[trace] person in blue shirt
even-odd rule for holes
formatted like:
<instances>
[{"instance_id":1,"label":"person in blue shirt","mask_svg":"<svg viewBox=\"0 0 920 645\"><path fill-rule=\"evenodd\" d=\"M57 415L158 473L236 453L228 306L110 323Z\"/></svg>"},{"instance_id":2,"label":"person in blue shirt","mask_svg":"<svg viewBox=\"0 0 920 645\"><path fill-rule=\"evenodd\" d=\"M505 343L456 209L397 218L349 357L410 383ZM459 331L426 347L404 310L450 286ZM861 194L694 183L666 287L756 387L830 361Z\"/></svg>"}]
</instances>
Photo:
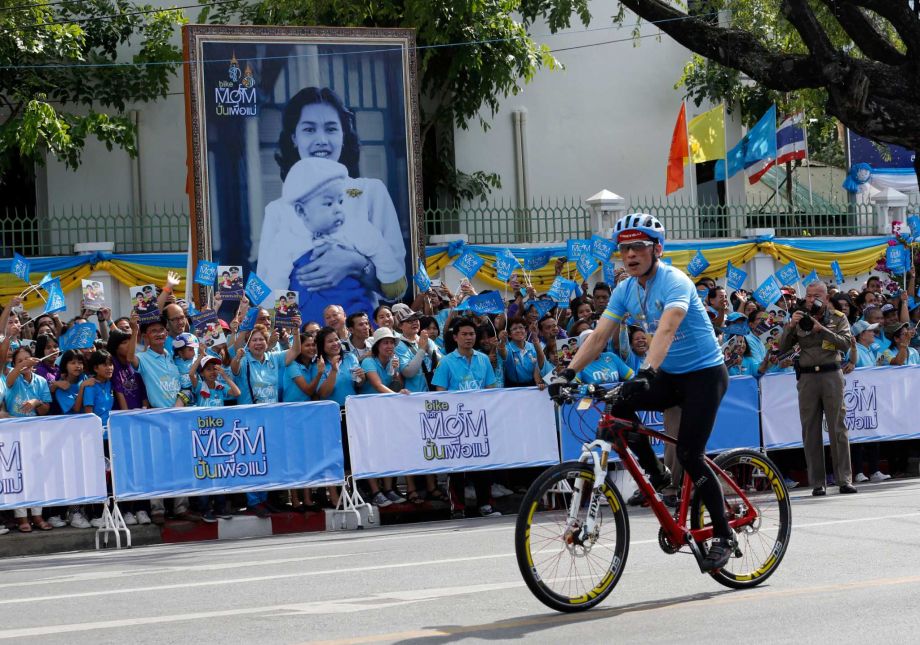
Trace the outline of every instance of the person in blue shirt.
<instances>
[{"instance_id":1,"label":"person in blue shirt","mask_svg":"<svg viewBox=\"0 0 920 645\"><path fill-rule=\"evenodd\" d=\"M316 345L325 364L315 398L319 400L335 400L340 407L344 407L346 396L357 395L357 388L365 382L365 375L363 370L352 353L343 351L342 346L335 329L331 327L323 327L316 335Z\"/></svg>"},{"instance_id":2,"label":"person in blue shirt","mask_svg":"<svg viewBox=\"0 0 920 645\"><path fill-rule=\"evenodd\" d=\"M115 404L115 398L112 386L112 377L114 373L114 364L108 351L100 349L93 352L87 363L87 369L93 375L81 383L81 388L83 408L82 412L95 414L100 417L103 426L108 426L109 415Z\"/></svg>"},{"instance_id":3,"label":"person in blue shirt","mask_svg":"<svg viewBox=\"0 0 920 645\"><path fill-rule=\"evenodd\" d=\"M296 359L287 366L285 374L284 396L285 402L305 402L313 400L325 368L325 363L317 351L315 332L302 332L301 337L301 352Z\"/></svg>"},{"instance_id":4,"label":"person in blue shirt","mask_svg":"<svg viewBox=\"0 0 920 645\"><path fill-rule=\"evenodd\" d=\"M59 380L54 382L54 387L52 409L52 414L69 414L80 413L82 406L82 393L81 384L86 377L84 370L84 362L82 352L75 350L67 350L60 356L61 371ZM49 383L49 387L53 384Z\"/></svg>"},{"instance_id":5,"label":"person in blue shirt","mask_svg":"<svg viewBox=\"0 0 920 645\"><path fill-rule=\"evenodd\" d=\"M240 390L223 366L220 358L200 351L190 371L190 377L194 394L194 406L199 407L223 407L226 400L236 398L240 395Z\"/></svg>"},{"instance_id":6,"label":"person in blue shirt","mask_svg":"<svg viewBox=\"0 0 920 645\"><path fill-rule=\"evenodd\" d=\"M193 334L186 332L180 332L172 341L173 360L178 368L180 379L180 390L179 395L185 405L192 405L194 398L193 388L189 373L191 367L196 361L200 341Z\"/></svg>"},{"instance_id":7,"label":"person in blue shirt","mask_svg":"<svg viewBox=\"0 0 920 645\"><path fill-rule=\"evenodd\" d=\"M864 320L858 320L851 325L851 332L854 339L855 355L852 347L848 353L844 367L844 372L848 373L855 368L874 367L878 365L879 356L873 347L875 343L877 331L879 328L879 324L870 324Z\"/></svg>"},{"instance_id":8,"label":"person in blue shirt","mask_svg":"<svg viewBox=\"0 0 920 645\"><path fill-rule=\"evenodd\" d=\"M624 400L613 407L612 415L638 420L636 410L662 411L675 405L681 408L677 448L678 460L694 482L710 514L714 537L700 566L707 571L720 569L727 563L733 552L732 532L725 516L723 495L719 481L704 459L706 443L712 431L719 406L728 386L728 372L711 322L691 280L680 270L660 261L665 240L665 228L653 215L633 212L619 219L614 228L614 234L628 277L617 285L595 331L583 344L567 369L551 383L550 395L559 402L561 387L572 382L575 376L598 356L624 320L632 318L650 336L650 347L644 363L634 379L623 384ZM671 482L670 474L657 459L647 437L632 432L630 446L656 489L663 489Z\"/></svg>"},{"instance_id":9,"label":"person in blue shirt","mask_svg":"<svg viewBox=\"0 0 920 645\"><path fill-rule=\"evenodd\" d=\"M34 358L31 346L21 345L12 354L11 361L13 366L5 380L7 388L4 399L7 412L13 417L27 417L44 416L50 411L51 397L49 386L46 380L34 372L41 359Z\"/></svg>"},{"instance_id":10,"label":"person in blue shirt","mask_svg":"<svg viewBox=\"0 0 920 645\"><path fill-rule=\"evenodd\" d=\"M761 363L756 361L752 356L751 349L745 336L741 335L731 335L724 346L725 361L730 376L743 375L752 376L756 378L761 375L760 367Z\"/></svg>"},{"instance_id":11,"label":"person in blue shirt","mask_svg":"<svg viewBox=\"0 0 920 645\"><path fill-rule=\"evenodd\" d=\"M489 357L473 348L477 345L478 334L476 324L468 318L458 318L450 327L446 341L447 349L452 350L441 360L431 381L436 391L464 391L496 388L497 382ZM456 512L462 512L465 487L464 483L467 479L474 488L479 507L479 515L485 517L502 515L493 509L490 502L492 480L490 476L484 473L461 474L451 480L451 505Z\"/></svg>"},{"instance_id":12,"label":"person in blue shirt","mask_svg":"<svg viewBox=\"0 0 920 645\"><path fill-rule=\"evenodd\" d=\"M898 324L891 333L891 346L883 352L880 358L881 364L886 364L894 366L911 365L920 365L920 353L914 348L909 345L914 332L909 322L904 322Z\"/></svg>"},{"instance_id":13,"label":"person in blue shirt","mask_svg":"<svg viewBox=\"0 0 920 645\"><path fill-rule=\"evenodd\" d=\"M632 379L635 372L618 356L611 352L602 352L599 356L580 371L577 376L578 380L587 384L608 384ZM587 330L578 335L578 347L580 348L593 332L593 330Z\"/></svg>"},{"instance_id":14,"label":"person in blue shirt","mask_svg":"<svg viewBox=\"0 0 920 645\"><path fill-rule=\"evenodd\" d=\"M231 363L232 374L239 379L240 394L238 398L238 404L272 403L281 401L286 369L300 353L300 334L295 334L290 348L272 351L268 350L272 334L266 326L257 323L251 331L241 333L246 335L246 348L235 355ZM299 328L301 323L300 316L294 316L291 321Z\"/></svg>"},{"instance_id":15,"label":"person in blue shirt","mask_svg":"<svg viewBox=\"0 0 920 645\"><path fill-rule=\"evenodd\" d=\"M400 361L399 369L404 381L404 388L411 392L424 392L429 390L429 380L433 375L433 371L440 358L437 346L433 341L429 340L428 332L421 329L421 314L412 310L406 305L400 303L393 306L394 323L398 333L395 353Z\"/></svg>"},{"instance_id":16,"label":"person in blue shirt","mask_svg":"<svg viewBox=\"0 0 920 645\"><path fill-rule=\"evenodd\" d=\"M512 318L508 324L508 332L509 340L505 346L506 354L503 364L505 387L522 387L533 386L538 383L542 383L541 373L547 363L541 342L533 343L527 340L528 332L527 324L523 318Z\"/></svg>"}]
</instances>

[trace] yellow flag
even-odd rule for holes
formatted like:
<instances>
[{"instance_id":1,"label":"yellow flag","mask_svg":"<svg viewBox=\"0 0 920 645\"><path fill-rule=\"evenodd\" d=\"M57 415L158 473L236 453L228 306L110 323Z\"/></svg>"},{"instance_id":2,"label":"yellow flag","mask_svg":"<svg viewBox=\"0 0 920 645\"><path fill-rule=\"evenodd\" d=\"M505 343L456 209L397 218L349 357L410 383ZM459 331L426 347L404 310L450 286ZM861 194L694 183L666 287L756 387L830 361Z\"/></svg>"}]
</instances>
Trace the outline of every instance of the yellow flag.
<instances>
[{"instance_id":1,"label":"yellow flag","mask_svg":"<svg viewBox=\"0 0 920 645\"><path fill-rule=\"evenodd\" d=\"M719 106L692 119L688 125L691 160L695 163L724 159L726 155L724 115L724 105Z\"/></svg>"}]
</instances>

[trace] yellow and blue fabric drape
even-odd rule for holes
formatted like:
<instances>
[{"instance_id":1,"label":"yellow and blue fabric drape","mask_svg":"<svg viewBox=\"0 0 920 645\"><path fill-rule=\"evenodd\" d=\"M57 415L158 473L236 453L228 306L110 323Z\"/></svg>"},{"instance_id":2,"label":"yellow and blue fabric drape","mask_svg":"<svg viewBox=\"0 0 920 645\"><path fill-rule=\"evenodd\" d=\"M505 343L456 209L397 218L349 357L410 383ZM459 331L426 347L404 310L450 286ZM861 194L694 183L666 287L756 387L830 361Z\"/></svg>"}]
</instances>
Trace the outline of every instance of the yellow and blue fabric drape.
<instances>
[{"instance_id":1,"label":"yellow and blue fabric drape","mask_svg":"<svg viewBox=\"0 0 920 645\"><path fill-rule=\"evenodd\" d=\"M890 238L882 236L846 239L784 238L766 236L753 239L680 242L668 242L665 246L664 256L676 267L685 270L693 256L700 250L710 263L703 275L707 277L724 277L729 260L734 267L740 267L760 252L768 255L783 263L793 260L804 275L815 269L819 275L832 276L831 262L837 259L845 275L855 275L871 271L884 255ZM550 260L543 268L527 273L538 292L548 290L555 277L554 264L558 258L566 258L566 245L554 245L537 248L503 247L478 245L462 245L462 250L476 253L486 261L476 276L493 287L500 288L506 286L496 278L494 263L496 253L507 248L521 261L536 254L549 252ZM435 275L457 258L457 246L442 246L427 247L425 263L429 275ZM566 276L577 276L575 263L567 260L561 272Z\"/></svg>"},{"instance_id":2,"label":"yellow and blue fabric drape","mask_svg":"<svg viewBox=\"0 0 920 645\"><path fill-rule=\"evenodd\" d=\"M183 253L125 254L98 252L86 255L61 257L30 258L30 283L37 284L49 271L54 278L59 278L64 292L81 287L81 280L86 279L96 270L107 271L120 282L129 287L151 283L159 285L165 284L167 272L172 271L178 274L182 281L177 290L180 294L185 287L187 255ZM29 286L10 272L12 259L0 260L0 302L5 302L23 292ZM25 299L24 306L28 308L40 306L43 299L34 291Z\"/></svg>"}]
</instances>

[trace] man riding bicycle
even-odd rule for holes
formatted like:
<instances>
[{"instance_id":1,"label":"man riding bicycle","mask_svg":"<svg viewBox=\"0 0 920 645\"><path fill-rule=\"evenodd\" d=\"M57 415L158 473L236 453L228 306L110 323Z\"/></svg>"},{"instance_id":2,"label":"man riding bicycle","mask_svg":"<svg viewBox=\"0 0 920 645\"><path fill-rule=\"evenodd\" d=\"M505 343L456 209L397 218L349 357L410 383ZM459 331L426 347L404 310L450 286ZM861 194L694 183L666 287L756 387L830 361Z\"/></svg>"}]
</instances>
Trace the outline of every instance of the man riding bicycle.
<instances>
[{"instance_id":1,"label":"man riding bicycle","mask_svg":"<svg viewBox=\"0 0 920 645\"><path fill-rule=\"evenodd\" d=\"M652 215L638 213L625 215L614 226L614 236L629 277L618 284L595 330L579 348L568 368L550 384L549 393L558 402L560 388L572 382L579 371L596 359L611 337L617 337L620 323L626 322L642 327L651 341L645 360L634 380L623 385L624 401L615 405L611 411L614 417L637 419L636 410L662 411L676 405L682 410L677 442L677 458L699 491L711 518L714 537L701 566L706 571L720 570L728 561L732 551L731 530L726 519L722 490L714 473L704 460L706 443L712 431L718 408L728 386L728 373L711 322L692 282L684 273L660 261L665 239L665 227ZM656 457L647 437L632 433L629 446L658 491L670 483L670 475Z\"/></svg>"}]
</instances>

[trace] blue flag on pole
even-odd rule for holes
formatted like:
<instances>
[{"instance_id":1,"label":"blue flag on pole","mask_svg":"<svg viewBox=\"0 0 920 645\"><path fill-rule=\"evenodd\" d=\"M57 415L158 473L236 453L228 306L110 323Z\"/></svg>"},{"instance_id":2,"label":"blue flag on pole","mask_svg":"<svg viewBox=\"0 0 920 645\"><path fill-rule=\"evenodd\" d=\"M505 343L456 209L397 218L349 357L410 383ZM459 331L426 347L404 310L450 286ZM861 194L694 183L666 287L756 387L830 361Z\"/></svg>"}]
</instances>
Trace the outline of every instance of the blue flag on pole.
<instances>
[{"instance_id":1,"label":"blue flag on pole","mask_svg":"<svg viewBox=\"0 0 920 645\"><path fill-rule=\"evenodd\" d=\"M616 276L615 272L616 268L614 262L602 262L602 268L604 283L605 281L612 290L616 285Z\"/></svg>"},{"instance_id":2,"label":"blue flag on pole","mask_svg":"<svg viewBox=\"0 0 920 645\"><path fill-rule=\"evenodd\" d=\"M900 244L892 246L888 246L886 252L886 262L887 268L897 275L901 275L910 269L910 253L908 249Z\"/></svg>"},{"instance_id":3,"label":"blue flag on pole","mask_svg":"<svg viewBox=\"0 0 920 645\"><path fill-rule=\"evenodd\" d=\"M500 314L504 312L504 302L499 292L495 291L491 291L486 293L473 296L466 300L471 311L477 315L496 314Z\"/></svg>"},{"instance_id":4,"label":"blue flag on pole","mask_svg":"<svg viewBox=\"0 0 920 645\"><path fill-rule=\"evenodd\" d=\"M499 281L508 282L511 278L515 269L521 265L510 249L501 249L496 252L494 264L496 271L496 276Z\"/></svg>"},{"instance_id":5,"label":"blue flag on pole","mask_svg":"<svg viewBox=\"0 0 920 645\"><path fill-rule=\"evenodd\" d=\"M259 307L250 307L247 311L246 315L240 325L240 331L250 331L254 329L259 312Z\"/></svg>"},{"instance_id":6,"label":"blue flag on pole","mask_svg":"<svg viewBox=\"0 0 920 645\"><path fill-rule=\"evenodd\" d=\"M819 281L819 276L814 268L809 274L802 279L802 283L804 287L807 287L808 285Z\"/></svg>"},{"instance_id":7,"label":"blue flag on pole","mask_svg":"<svg viewBox=\"0 0 920 645\"><path fill-rule=\"evenodd\" d=\"M595 273L598 267L597 260L589 252L580 256L577 261L576 267L583 280L587 281L591 275Z\"/></svg>"},{"instance_id":8,"label":"blue flag on pole","mask_svg":"<svg viewBox=\"0 0 920 645\"><path fill-rule=\"evenodd\" d=\"M747 272L741 269L736 267L729 260L727 267L726 279L729 290L734 291L741 289L747 277Z\"/></svg>"},{"instance_id":9,"label":"blue flag on pole","mask_svg":"<svg viewBox=\"0 0 920 645\"><path fill-rule=\"evenodd\" d=\"M776 272L776 276L781 285L797 285L800 279L798 269L794 261L790 261L789 263Z\"/></svg>"},{"instance_id":10,"label":"blue flag on pole","mask_svg":"<svg viewBox=\"0 0 920 645\"><path fill-rule=\"evenodd\" d=\"M727 151L725 160L717 160L715 168L715 179L722 180L731 177L741 170L745 170L751 184L756 183L777 158L776 135L776 106L772 105L765 114L749 131L736 146Z\"/></svg>"},{"instance_id":11,"label":"blue flag on pole","mask_svg":"<svg viewBox=\"0 0 920 645\"><path fill-rule=\"evenodd\" d=\"M771 275L754 291L754 297L760 305L766 308L774 304L779 298L781 294L780 286L777 282L775 276Z\"/></svg>"},{"instance_id":12,"label":"blue flag on pole","mask_svg":"<svg viewBox=\"0 0 920 645\"><path fill-rule=\"evenodd\" d=\"M473 279L485 262L479 255L468 251L466 251L454 261L453 266L469 280Z\"/></svg>"},{"instance_id":13,"label":"blue flag on pole","mask_svg":"<svg viewBox=\"0 0 920 645\"><path fill-rule=\"evenodd\" d=\"M51 272L47 272L38 285L47 291L48 286L54 279L52 276Z\"/></svg>"},{"instance_id":14,"label":"blue flag on pole","mask_svg":"<svg viewBox=\"0 0 920 645\"><path fill-rule=\"evenodd\" d=\"M50 314L61 311L66 310L66 303L64 294L60 282L59 278L54 278L46 283L44 288L48 294L43 313Z\"/></svg>"},{"instance_id":15,"label":"blue flag on pole","mask_svg":"<svg viewBox=\"0 0 920 645\"><path fill-rule=\"evenodd\" d=\"M566 279L561 276L557 276L551 286L547 294L554 301L564 307L568 307L572 291L572 281Z\"/></svg>"},{"instance_id":16,"label":"blue flag on pole","mask_svg":"<svg viewBox=\"0 0 920 645\"><path fill-rule=\"evenodd\" d=\"M602 262L608 262L616 249L616 245L614 241L605 238L599 235L593 235L590 240L591 244L591 253L596 259Z\"/></svg>"},{"instance_id":17,"label":"blue flag on pole","mask_svg":"<svg viewBox=\"0 0 920 645\"><path fill-rule=\"evenodd\" d=\"M18 253L14 252L14 258L11 264L11 273L19 278L28 284L30 284L30 261L26 258Z\"/></svg>"},{"instance_id":18,"label":"blue flag on pole","mask_svg":"<svg viewBox=\"0 0 920 645\"><path fill-rule=\"evenodd\" d=\"M525 302L524 307L525 313L531 307L535 308L541 318L552 310L556 305L555 301L544 299L538 299Z\"/></svg>"},{"instance_id":19,"label":"blue flag on pole","mask_svg":"<svg viewBox=\"0 0 920 645\"><path fill-rule=\"evenodd\" d=\"M843 284L844 280L844 275L841 268L839 261L835 260L831 262L831 268L833 272L835 280L839 286Z\"/></svg>"},{"instance_id":20,"label":"blue flag on pole","mask_svg":"<svg viewBox=\"0 0 920 645\"><path fill-rule=\"evenodd\" d=\"M911 230L911 240L915 242L920 241L920 216L916 215L910 215L907 219L907 223Z\"/></svg>"},{"instance_id":21,"label":"blue flag on pole","mask_svg":"<svg viewBox=\"0 0 920 645\"><path fill-rule=\"evenodd\" d=\"M592 248L592 240L568 240L566 256L571 261L576 261L578 260L587 254L591 254Z\"/></svg>"},{"instance_id":22,"label":"blue flag on pole","mask_svg":"<svg viewBox=\"0 0 920 645\"><path fill-rule=\"evenodd\" d=\"M93 323L76 323L60 338L59 347L62 353L71 349L85 349L93 347L96 337L96 325Z\"/></svg>"},{"instance_id":23,"label":"blue flag on pole","mask_svg":"<svg viewBox=\"0 0 920 645\"><path fill-rule=\"evenodd\" d=\"M218 263L204 260L200 260L196 269L194 280L196 284L213 287L217 279Z\"/></svg>"},{"instance_id":24,"label":"blue flag on pole","mask_svg":"<svg viewBox=\"0 0 920 645\"><path fill-rule=\"evenodd\" d=\"M702 251L698 250L695 256L692 258L687 267L687 271L692 277L696 277L703 273L710 264L703 254Z\"/></svg>"},{"instance_id":25,"label":"blue flag on pole","mask_svg":"<svg viewBox=\"0 0 920 645\"><path fill-rule=\"evenodd\" d=\"M431 288L431 281L427 273L423 260L419 259L418 264L418 270L414 276L413 279L420 293L428 292Z\"/></svg>"},{"instance_id":26,"label":"blue flag on pole","mask_svg":"<svg viewBox=\"0 0 920 645\"><path fill-rule=\"evenodd\" d=\"M245 286L245 294L253 305L259 305L271 294L271 290L266 283L259 278L255 272L251 272Z\"/></svg>"},{"instance_id":27,"label":"blue flag on pole","mask_svg":"<svg viewBox=\"0 0 920 645\"><path fill-rule=\"evenodd\" d=\"M549 261L551 256L549 251L540 252L527 254L524 258L522 264L524 269L528 271L534 271L543 268Z\"/></svg>"}]
</instances>

